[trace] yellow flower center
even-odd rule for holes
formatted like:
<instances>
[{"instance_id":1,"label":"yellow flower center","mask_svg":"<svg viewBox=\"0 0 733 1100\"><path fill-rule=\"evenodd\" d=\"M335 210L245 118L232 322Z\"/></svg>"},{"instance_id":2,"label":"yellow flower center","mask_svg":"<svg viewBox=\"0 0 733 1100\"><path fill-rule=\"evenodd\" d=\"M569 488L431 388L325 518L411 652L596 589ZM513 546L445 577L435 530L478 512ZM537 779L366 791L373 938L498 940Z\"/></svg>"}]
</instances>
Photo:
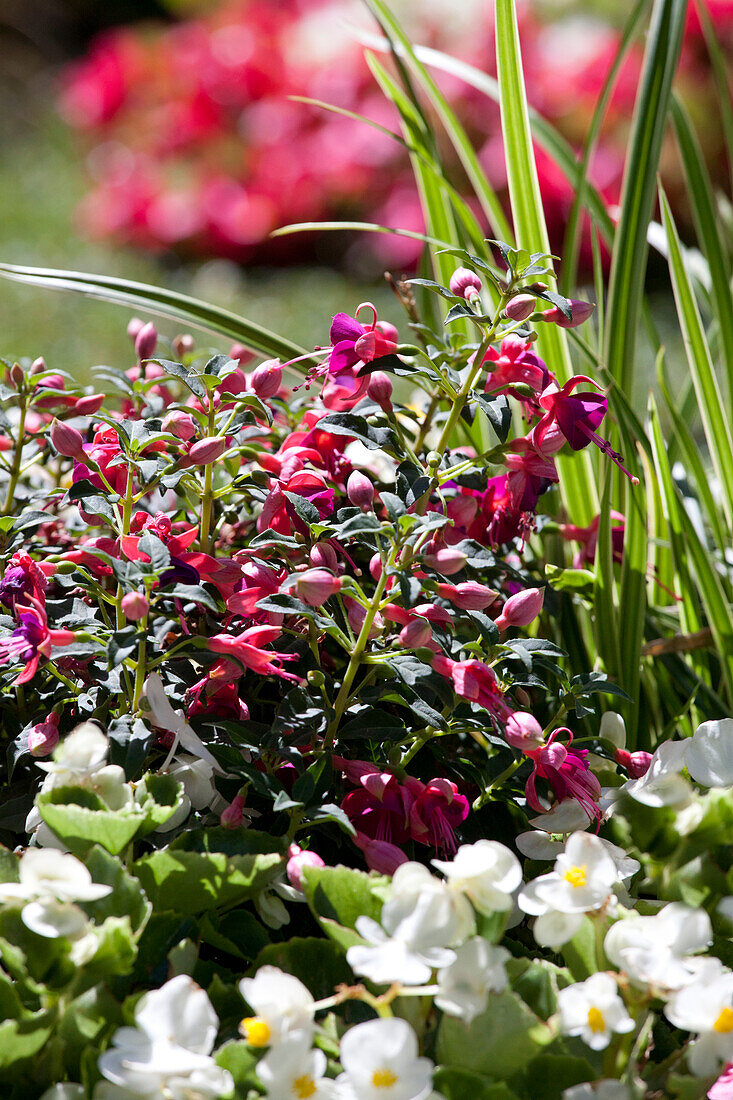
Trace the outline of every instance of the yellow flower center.
<instances>
[{"instance_id":1,"label":"yellow flower center","mask_svg":"<svg viewBox=\"0 0 733 1100\"><path fill-rule=\"evenodd\" d=\"M605 1031L606 1027L603 1015L599 1009L595 1007L591 1007L588 1012L588 1025L592 1032L597 1033Z\"/></svg>"},{"instance_id":2,"label":"yellow flower center","mask_svg":"<svg viewBox=\"0 0 733 1100\"><path fill-rule=\"evenodd\" d=\"M397 1076L388 1068L374 1070L372 1077L372 1086L379 1088L387 1088L393 1086L398 1080Z\"/></svg>"},{"instance_id":3,"label":"yellow flower center","mask_svg":"<svg viewBox=\"0 0 733 1100\"><path fill-rule=\"evenodd\" d=\"M587 881L586 870L587 865L572 866L564 875L565 880L574 888L585 886Z\"/></svg>"},{"instance_id":4,"label":"yellow flower center","mask_svg":"<svg viewBox=\"0 0 733 1100\"><path fill-rule=\"evenodd\" d=\"M315 1094L316 1090L316 1085L312 1077L307 1073L293 1080L293 1095L299 1100L307 1100Z\"/></svg>"},{"instance_id":5,"label":"yellow flower center","mask_svg":"<svg viewBox=\"0 0 733 1100\"><path fill-rule=\"evenodd\" d=\"M713 1026L714 1030L719 1033L730 1033L733 1029L733 1009L729 1007L724 1007L720 1013Z\"/></svg>"},{"instance_id":6,"label":"yellow flower center","mask_svg":"<svg viewBox=\"0 0 733 1100\"><path fill-rule=\"evenodd\" d=\"M255 1016L243 1019L240 1024L240 1030L248 1044L254 1047L266 1047L270 1042L272 1033L269 1025L263 1018Z\"/></svg>"}]
</instances>

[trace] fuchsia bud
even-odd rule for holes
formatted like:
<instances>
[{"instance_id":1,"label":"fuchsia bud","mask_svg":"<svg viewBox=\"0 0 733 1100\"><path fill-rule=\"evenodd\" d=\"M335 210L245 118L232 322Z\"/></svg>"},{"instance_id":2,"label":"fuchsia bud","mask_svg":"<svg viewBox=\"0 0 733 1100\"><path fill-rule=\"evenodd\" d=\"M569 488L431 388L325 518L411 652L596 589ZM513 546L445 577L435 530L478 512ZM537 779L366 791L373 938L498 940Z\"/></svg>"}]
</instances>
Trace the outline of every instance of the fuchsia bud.
<instances>
[{"instance_id":1,"label":"fuchsia bud","mask_svg":"<svg viewBox=\"0 0 733 1100\"><path fill-rule=\"evenodd\" d=\"M234 343L229 350L229 357L239 361L241 365L245 365L252 361L254 354L240 343Z\"/></svg>"},{"instance_id":2,"label":"fuchsia bud","mask_svg":"<svg viewBox=\"0 0 733 1100\"><path fill-rule=\"evenodd\" d=\"M52 711L46 717L44 721L35 725L28 736L28 749L32 756L37 757L49 756L59 742L59 715Z\"/></svg>"},{"instance_id":3,"label":"fuchsia bud","mask_svg":"<svg viewBox=\"0 0 733 1100\"><path fill-rule=\"evenodd\" d=\"M272 359L259 364L253 372L250 379L251 388L260 399L267 399L273 397L278 393L282 383L282 368L279 359Z\"/></svg>"},{"instance_id":4,"label":"fuchsia bud","mask_svg":"<svg viewBox=\"0 0 733 1100\"><path fill-rule=\"evenodd\" d=\"M595 309L595 304L570 298L569 303L572 315L570 319L557 307L553 307L540 315L540 320L556 324L562 328L569 329L577 327L587 321Z\"/></svg>"},{"instance_id":5,"label":"fuchsia bud","mask_svg":"<svg viewBox=\"0 0 733 1100\"><path fill-rule=\"evenodd\" d=\"M360 471L356 470L351 473L348 479L346 485L347 496L352 504L365 510L371 510L374 498L374 488L372 483L368 477Z\"/></svg>"},{"instance_id":6,"label":"fuchsia bud","mask_svg":"<svg viewBox=\"0 0 733 1100\"><path fill-rule=\"evenodd\" d=\"M370 399L380 405L386 412L391 408L391 401L393 390L393 386L390 378L384 371L376 371L370 376L367 388L367 394Z\"/></svg>"},{"instance_id":7,"label":"fuchsia bud","mask_svg":"<svg viewBox=\"0 0 733 1100\"><path fill-rule=\"evenodd\" d=\"M153 354L157 345L158 335L157 330L152 322L148 322L139 329L135 337L135 351L139 360L144 360L150 358Z\"/></svg>"},{"instance_id":8,"label":"fuchsia bud","mask_svg":"<svg viewBox=\"0 0 733 1100\"><path fill-rule=\"evenodd\" d=\"M45 360L42 356L35 359L32 363L30 369L30 374L35 375L43 372L47 369Z\"/></svg>"},{"instance_id":9,"label":"fuchsia bud","mask_svg":"<svg viewBox=\"0 0 733 1100\"><path fill-rule=\"evenodd\" d=\"M242 825L245 802L245 797L239 793L233 800L231 804L221 813L220 820L220 824L227 829L235 829Z\"/></svg>"},{"instance_id":10,"label":"fuchsia bud","mask_svg":"<svg viewBox=\"0 0 733 1100\"><path fill-rule=\"evenodd\" d=\"M302 878L303 870L308 867L323 868L325 864L321 857L312 851L302 849L296 844L291 844L288 850L288 859L286 867L287 878L291 886L302 892Z\"/></svg>"},{"instance_id":11,"label":"fuchsia bud","mask_svg":"<svg viewBox=\"0 0 733 1100\"><path fill-rule=\"evenodd\" d=\"M54 419L50 429L51 442L58 453L63 456L73 458L83 463L86 457L83 447L84 439L79 431L70 425Z\"/></svg>"},{"instance_id":12,"label":"fuchsia bud","mask_svg":"<svg viewBox=\"0 0 733 1100\"><path fill-rule=\"evenodd\" d=\"M144 594L139 592L129 592L122 597L121 604L122 611L127 619L131 621L137 621L141 620L148 614L149 608L149 604L148 600Z\"/></svg>"},{"instance_id":13,"label":"fuchsia bud","mask_svg":"<svg viewBox=\"0 0 733 1100\"><path fill-rule=\"evenodd\" d=\"M534 751L540 748L543 743L543 731L536 719L530 713L515 711L507 720L504 732L507 742L514 748L523 752Z\"/></svg>"},{"instance_id":14,"label":"fuchsia bud","mask_svg":"<svg viewBox=\"0 0 733 1100\"><path fill-rule=\"evenodd\" d=\"M80 415L92 415L98 411L104 402L105 398L105 394L91 394L80 397L75 403L73 407L73 413Z\"/></svg>"},{"instance_id":15,"label":"fuchsia bud","mask_svg":"<svg viewBox=\"0 0 733 1100\"><path fill-rule=\"evenodd\" d=\"M467 556L461 551L454 547L447 546L435 548L434 544L428 543L422 555L425 564L444 575L451 575L461 570L467 561Z\"/></svg>"},{"instance_id":16,"label":"fuchsia bud","mask_svg":"<svg viewBox=\"0 0 733 1100\"><path fill-rule=\"evenodd\" d=\"M506 316L513 321L520 322L529 318L535 310L536 303L536 299L533 295L527 294L519 294L510 300L505 309Z\"/></svg>"},{"instance_id":17,"label":"fuchsia bud","mask_svg":"<svg viewBox=\"0 0 733 1100\"><path fill-rule=\"evenodd\" d=\"M625 769L629 776L635 779L640 778L646 774L650 766L652 755L646 751L640 750L633 752L629 752L624 749L617 749L614 756L616 763Z\"/></svg>"},{"instance_id":18,"label":"fuchsia bud","mask_svg":"<svg viewBox=\"0 0 733 1100\"><path fill-rule=\"evenodd\" d=\"M482 288L482 283L478 276L472 271L466 268L461 267L456 269L450 279L449 287L452 293L457 296L469 300L478 296Z\"/></svg>"},{"instance_id":19,"label":"fuchsia bud","mask_svg":"<svg viewBox=\"0 0 733 1100\"><path fill-rule=\"evenodd\" d=\"M319 607L330 597L340 591L343 582L325 569L315 568L305 571L299 575L295 585L296 592L301 599L310 606Z\"/></svg>"},{"instance_id":20,"label":"fuchsia bud","mask_svg":"<svg viewBox=\"0 0 733 1100\"><path fill-rule=\"evenodd\" d=\"M22 385L25 377L25 373L20 365L16 361L10 369L10 380L17 389Z\"/></svg>"},{"instance_id":21,"label":"fuchsia bud","mask_svg":"<svg viewBox=\"0 0 733 1100\"><path fill-rule=\"evenodd\" d=\"M511 596L505 603L500 615L494 620L499 630L503 631L510 627L525 626L532 622L539 614L542 609L544 598L544 588L530 588Z\"/></svg>"},{"instance_id":22,"label":"fuchsia bud","mask_svg":"<svg viewBox=\"0 0 733 1100\"><path fill-rule=\"evenodd\" d=\"M168 412L162 422L161 427L162 431L169 433L186 442L192 439L196 432L196 423L191 415L180 410L173 410Z\"/></svg>"},{"instance_id":23,"label":"fuchsia bud","mask_svg":"<svg viewBox=\"0 0 733 1100\"><path fill-rule=\"evenodd\" d=\"M192 352L195 346L193 336L189 334L180 334L173 338L172 345L175 355L182 358Z\"/></svg>"},{"instance_id":24,"label":"fuchsia bud","mask_svg":"<svg viewBox=\"0 0 733 1100\"><path fill-rule=\"evenodd\" d=\"M127 329L127 335L134 345L137 339L139 333L146 323L139 318L133 317L128 324Z\"/></svg>"},{"instance_id":25,"label":"fuchsia bud","mask_svg":"<svg viewBox=\"0 0 733 1100\"><path fill-rule=\"evenodd\" d=\"M399 336L398 329L391 322L381 320L376 322L376 328L386 339L395 343L399 341Z\"/></svg>"},{"instance_id":26,"label":"fuchsia bud","mask_svg":"<svg viewBox=\"0 0 733 1100\"><path fill-rule=\"evenodd\" d=\"M499 594L487 586L475 581L469 581L454 585L440 582L437 586L437 592L440 597L449 601L459 608L466 610L482 610L491 605Z\"/></svg>"},{"instance_id":27,"label":"fuchsia bud","mask_svg":"<svg viewBox=\"0 0 733 1100\"><path fill-rule=\"evenodd\" d=\"M207 466L217 460L226 450L227 442L225 437L215 437L207 437L198 441L192 445L187 455L187 465Z\"/></svg>"},{"instance_id":28,"label":"fuchsia bud","mask_svg":"<svg viewBox=\"0 0 733 1100\"><path fill-rule=\"evenodd\" d=\"M336 553L333 547L328 542L322 542L314 545L311 549L309 557L312 566L327 569L333 572L337 570L338 561Z\"/></svg>"},{"instance_id":29,"label":"fuchsia bud","mask_svg":"<svg viewBox=\"0 0 733 1100\"><path fill-rule=\"evenodd\" d=\"M426 619L420 618L415 618L402 629L399 635L399 640L403 647L410 649L418 649L429 644L432 639L432 630L430 624Z\"/></svg>"},{"instance_id":30,"label":"fuchsia bud","mask_svg":"<svg viewBox=\"0 0 733 1100\"><path fill-rule=\"evenodd\" d=\"M374 581L378 581L381 576L383 567L381 557L378 551L370 558L369 567L369 573Z\"/></svg>"}]
</instances>

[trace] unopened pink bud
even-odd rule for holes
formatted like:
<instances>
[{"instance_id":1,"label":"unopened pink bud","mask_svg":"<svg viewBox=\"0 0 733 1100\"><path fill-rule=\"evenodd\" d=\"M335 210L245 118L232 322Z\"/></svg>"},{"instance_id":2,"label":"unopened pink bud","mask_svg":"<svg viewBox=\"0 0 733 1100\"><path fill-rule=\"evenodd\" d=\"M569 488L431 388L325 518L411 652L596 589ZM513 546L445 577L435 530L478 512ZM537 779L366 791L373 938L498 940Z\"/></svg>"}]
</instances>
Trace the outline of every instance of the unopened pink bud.
<instances>
[{"instance_id":1,"label":"unopened pink bud","mask_svg":"<svg viewBox=\"0 0 733 1100\"><path fill-rule=\"evenodd\" d=\"M182 358L191 353L194 349L194 339L192 335L188 334L181 334L174 337L172 343L172 347L177 357Z\"/></svg>"},{"instance_id":2,"label":"unopened pink bud","mask_svg":"<svg viewBox=\"0 0 733 1100\"><path fill-rule=\"evenodd\" d=\"M149 608L149 604L148 600L144 594L139 592L129 592L122 597L121 604L122 611L127 619L134 622L141 620L148 614Z\"/></svg>"},{"instance_id":3,"label":"unopened pink bud","mask_svg":"<svg viewBox=\"0 0 733 1100\"><path fill-rule=\"evenodd\" d=\"M530 317L535 310L536 304L536 299L533 295L527 294L519 294L510 300L505 309L505 313L508 318L517 322L523 321Z\"/></svg>"},{"instance_id":4,"label":"unopened pink bud","mask_svg":"<svg viewBox=\"0 0 733 1100\"><path fill-rule=\"evenodd\" d=\"M250 380L251 388L260 399L266 399L276 396L282 384L282 367L278 358L262 362L252 373Z\"/></svg>"},{"instance_id":5,"label":"unopened pink bud","mask_svg":"<svg viewBox=\"0 0 733 1100\"><path fill-rule=\"evenodd\" d=\"M146 323L139 318L133 317L129 322L127 328L127 335L134 345L135 344L139 333Z\"/></svg>"},{"instance_id":6,"label":"unopened pink bud","mask_svg":"<svg viewBox=\"0 0 733 1100\"><path fill-rule=\"evenodd\" d=\"M92 415L100 409L104 402L105 398L105 394L89 394L78 399L73 406L73 412L77 415Z\"/></svg>"},{"instance_id":7,"label":"unopened pink bud","mask_svg":"<svg viewBox=\"0 0 733 1100\"><path fill-rule=\"evenodd\" d=\"M58 743L59 739L59 717L55 712L51 712L46 717L44 721L35 725L28 736L28 751L35 757L44 757L50 755Z\"/></svg>"},{"instance_id":8,"label":"unopened pink bud","mask_svg":"<svg viewBox=\"0 0 733 1100\"><path fill-rule=\"evenodd\" d=\"M640 750L633 752L629 752L624 749L618 749L615 754L615 761L634 779L640 778L646 774L650 766L652 755L646 751Z\"/></svg>"},{"instance_id":9,"label":"unopened pink bud","mask_svg":"<svg viewBox=\"0 0 733 1100\"><path fill-rule=\"evenodd\" d=\"M369 565L369 572L374 581L378 581L381 577L383 566L380 554L377 551L370 560Z\"/></svg>"},{"instance_id":10,"label":"unopened pink bud","mask_svg":"<svg viewBox=\"0 0 733 1100\"><path fill-rule=\"evenodd\" d=\"M311 549L309 556L310 562L312 566L327 569L335 573L338 563L337 555L333 547L328 542L322 542L314 545Z\"/></svg>"},{"instance_id":11,"label":"unopened pink bud","mask_svg":"<svg viewBox=\"0 0 733 1100\"><path fill-rule=\"evenodd\" d=\"M217 460L226 450L227 442L225 437L208 437L194 443L189 450L187 457L187 465L207 466Z\"/></svg>"},{"instance_id":12,"label":"unopened pink bud","mask_svg":"<svg viewBox=\"0 0 733 1100\"><path fill-rule=\"evenodd\" d=\"M15 362L10 369L9 375L11 381L16 388L18 388L23 384L25 377L25 373L19 363Z\"/></svg>"},{"instance_id":13,"label":"unopened pink bud","mask_svg":"<svg viewBox=\"0 0 733 1100\"><path fill-rule=\"evenodd\" d=\"M478 276L472 271L466 268L460 267L454 272L450 279L449 287L452 293L457 296L469 300L478 296L482 288L482 283Z\"/></svg>"},{"instance_id":14,"label":"unopened pink bud","mask_svg":"<svg viewBox=\"0 0 733 1100\"><path fill-rule=\"evenodd\" d=\"M302 878L303 870L308 867L323 868L325 864L322 858L312 851L301 849L297 844L291 844L288 850L288 861L286 867L287 878L291 886L302 892Z\"/></svg>"},{"instance_id":15,"label":"unopened pink bud","mask_svg":"<svg viewBox=\"0 0 733 1100\"><path fill-rule=\"evenodd\" d=\"M47 368L45 360L42 356L36 358L32 363L30 369L30 374L34 375L44 372Z\"/></svg>"},{"instance_id":16,"label":"unopened pink bud","mask_svg":"<svg viewBox=\"0 0 733 1100\"><path fill-rule=\"evenodd\" d=\"M595 308L594 304L579 300L571 299L569 303L572 315L570 319L557 307L553 307L541 314L541 320L556 324L562 328L569 329L577 327L589 319Z\"/></svg>"},{"instance_id":17,"label":"unopened pink bud","mask_svg":"<svg viewBox=\"0 0 733 1100\"><path fill-rule=\"evenodd\" d=\"M196 423L191 415L180 410L173 410L167 413L162 422L161 427L162 431L169 433L186 442L193 438L196 433Z\"/></svg>"},{"instance_id":18,"label":"unopened pink bud","mask_svg":"<svg viewBox=\"0 0 733 1100\"><path fill-rule=\"evenodd\" d=\"M254 354L241 343L234 343L229 350L229 357L232 359L238 360L241 366L246 365L254 359Z\"/></svg>"},{"instance_id":19,"label":"unopened pink bud","mask_svg":"<svg viewBox=\"0 0 733 1100\"><path fill-rule=\"evenodd\" d=\"M445 575L451 575L461 570L465 565L467 557L463 552L454 547L445 546L438 549L426 549L423 553L423 561L430 567Z\"/></svg>"},{"instance_id":20,"label":"unopened pink bud","mask_svg":"<svg viewBox=\"0 0 733 1100\"><path fill-rule=\"evenodd\" d=\"M319 607L330 597L341 590L342 583L341 579L336 577L325 569L319 568L315 568L307 570L299 575L295 585L296 591L299 597L310 606Z\"/></svg>"},{"instance_id":21,"label":"unopened pink bud","mask_svg":"<svg viewBox=\"0 0 733 1100\"><path fill-rule=\"evenodd\" d=\"M245 806L245 797L239 793L233 800L231 804L221 813L220 820L220 824L227 829L234 829L240 827L243 821L243 813Z\"/></svg>"},{"instance_id":22,"label":"unopened pink bud","mask_svg":"<svg viewBox=\"0 0 733 1100\"><path fill-rule=\"evenodd\" d=\"M543 745L543 731L537 720L530 714L526 712L516 711L507 720L504 731L507 742L514 748L523 752L534 751Z\"/></svg>"},{"instance_id":23,"label":"unopened pink bud","mask_svg":"<svg viewBox=\"0 0 733 1100\"><path fill-rule=\"evenodd\" d=\"M466 610L482 610L491 605L498 596L496 591L476 581L469 581L454 585L443 583L437 584L437 592L440 597L449 601L459 608Z\"/></svg>"},{"instance_id":24,"label":"unopened pink bud","mask_svg":"<svg viewBox=\"0 0 733 1100\"><path fill-rule=\"evenodd\" d=\"M393 390L392 382L388 375L382 371L376 371L370 376L367 388L367 394L370 399L379 405L384 409L390 409Z\"/></svg>"},{"instance_id":25,"label":"unopened pink bud","mask_svg":"<svg viewBox=\"0 0 733 1100\"><path fill-rule=\"evenodd\" d=\"M426 619L420 618L415 618L410 622L400 631L399 640L403 647L410 649L417 649L427 645L432 640L432 630L430 624Z\"/></svg>"},{"instance_id":26,"label":"unopened pink bud","mask_svg":"<svg viewBox=\"0 0 733 1100\"><path fill-rule=\"evenodd\" d=\"M494 621L501 632L510 627L525 626L532 622L539 614L542 609L544 598L544 588L530 588L511 596L505 603L501 613Z\"/></svg>"},{"instance_id":27,"label":"unopened pink bud","mask_svg":"<svg viewBox=\"0 0 733 1100\"><path fill-rule=\"evenodd\" d=\"M145 360L152 356L156 348L158 337L158 333L155 326L152 322L148 322L139 329L135 338L135 351L139 360Z\"/></svg>"},{"instance_id":28,"label":"unopened pink bud","mask_svg":"<svg viewBox=\"0 0 733 1100\"><path fill-rule=\"evenodd\" d=\"M85 453L83 447L83 438L80 432L72 426L54 419L50 429L50 436L53 446L60 455L76 459L82 463L85 458Z\"/></svg>"},{"instance_id":29,"label":"unopened pink bud","mask_svg":"<svg viewBox=\"0 0 733 1100\"><path fill-rule=\"evenodd\" d=\"M346 484L346 490L348 498L353 505L364 510L371 510L374 498L374 486L368 477L360 471L356 470L351 473Z\"/></svg>"}]
</instances>

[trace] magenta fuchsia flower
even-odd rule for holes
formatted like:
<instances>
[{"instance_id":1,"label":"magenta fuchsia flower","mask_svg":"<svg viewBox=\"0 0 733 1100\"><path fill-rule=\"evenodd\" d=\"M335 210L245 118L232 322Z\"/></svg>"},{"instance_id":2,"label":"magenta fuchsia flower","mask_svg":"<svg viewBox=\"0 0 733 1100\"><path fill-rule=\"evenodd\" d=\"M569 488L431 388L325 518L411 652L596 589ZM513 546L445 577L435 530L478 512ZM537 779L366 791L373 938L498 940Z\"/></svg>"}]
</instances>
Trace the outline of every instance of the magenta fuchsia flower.
<instances>
[{"instance_id":1,"label":"magenta fuchsia flower","mask_svg":"<svg viewBox=\"0 0 733 1100\"><path fill-rule=\"evenodd\" d=\"M20 552L13 555L0 582L0 603L13 612L17 602L23 603L29 598L43 603L49 577L56 571L56 566L50 563L37 563L27 554Z\"/></svg>"},{"instance_id":2,"label":"magenta fuchsia flower","mask_svg":"<svg viewBox=\"0 0 733 1100\"><path fill-rule=\"evenodd\" d=\"M409 810L409 827L411 837L420 843L432 846L439 854L449 856L454 854L457 848L456 830L467 817L470 809L468 799L458 791L456 784L444 778L434 778L423 784L418 780L407 777L404 784L415 798Z\"/></svg>"},{"instance_id":3,"label":"magenta fuchsia flower","mask_svg":"<svg viewBox=\"0 0 733 1100\"><path fill-rule=\"evenodd\" d=\"M292 682L298 683L302 682L302 678L292 673L286 672L281 666L283 662L297 660L297 655L265 650L261 647L280 637L281 631L279 627L267 626L254 626L237 635L216 634L209 639L208 646L211 651L240 661L242 665L261 675L273 675Z\"/></svg>"},{"instance_id":4,"label":"magenta fuchsia flower","mask_svg":"<svg viewBox=\"0 0 733 1100\"><path fill-rule=\"evenodd\" d=\"M542 450L544 441L551 427L556 423L573 450L583 449L591 442L595 443L603 453L607 454L631 480L633 484L638 484L638 480L628 473L622 465L621 456L611 448L610 443L597 435L596 431L607 412L608 404L607 397L603 393L574 392L580 384L585 383L595 386L593 379L579 375L571 378L560 388L555 381L549 385L539 397L539 405L547 411L533 431L533 441L538 450Z\"/></svg>"},{"instance_id":5,"label":"magenta fuchsia flower","mask_svg":"<svg viewBox=\"0 0 733 1100\"><path fill-rule=\"evenodd\" d=\"M573 560L573 567L579 568L586 564L592 565L595 561L600 519L600 515L596 515L587 527L580 527L570 524L560 524L559 531L562 537L569 541L578 541L581 545L581 549L575 556ZM612 510L610 516L612 523L611 532L612 554L613 560L619 563L622 561L625 529L625 517L619 512Z\"/></svg>"},{"instance_id":6,"label":"magenta fuchsia flower","mask_svg":"<svg viewBox=\"0 0 733 1100\"><path fill-rule=\"evenodd\" d=\"M0 639L0 664L9 664L24 663L24 667L13 683L20 686L32 679L38 669L41 657L49 658L53 647L71 644L76 638L72 631L60 629L49 629L45 608L41 602L30 595L26 595L27 605L15 603L14 615L18 625L9 638Z\"/></svg>"},{"instance_id":7,"label":"magenta fuchsia flower","mask_svg":"<svg viewBox=\"0 0 733 1100\"><path fill-rule=\"evenodd\" d=\"M572 798L579 803L591 819L600 819L601 813L598 802L601 792L600 783L590 770L587 762L588 750L580 749L570 752L569 747L573 739L573 733L567 728L558 728L553 731L545 744L535 749L525 749L525 754L533 761L534 767L525 789L528 804L539 813L545 813L548 807L539 798L536 789L537 778L546 779L558 803ZM561 732L568 735L567 746L555 740Z\"/></svg>"},{"instance_id":8,"label":"magenta fuchsia flower","mask_svg":"<svg viewBox=\"0 0 733 1100\"><path fill-rule=\"evenodd\" d=\"M541 612L544 600L544 588L530 588L517 593L509 597L502 609L501 613L494 621L499 630L503 631L510 627L523 626L529 625Z\"/></svg>"},{"instance_id":9,"label":"magenta fuchsia flower","mask_svg":"<svg viewBox=\"0 0 733 1100\"><path fill-rule=\"evenodd\" d=\"M456 661L441 654L436 655L431 663L434 670L451 680L456 694L470 702L476 703L503 722L511 713L493 669L482 661L476 660Z\"/></svg>"},{"instance_id":10,"label":"magenta fuchsia flower","mask_svg":"<svg viewBox=\"0 0 733 1100\"><path fill-rule=\"evenodd\" d=\"M306 470L299 470L286 480L279 480L271 490L263 505L262 511L257 521L257 531L263 531L269 528L284 534L290 534L293 529L303 532L305 528L292 503L284 494L288 492L304 497L316 507L320 516L324 518L332 514L334 509L335 494L320 474Z\"/></svg>"},{"instance_id":11,"label":"magenta fuchsia flower","mask_svg":"<svg viewBox=\"0 0 733 1100\"><path fill-rule=\"evenodd\" d=\"M329 375L336 377L343 373L348 372L358 365L364 366L395 352L398 345L391 335L387 336L379 329L377 309L369 302L357 306L356 314L353 318L342 312L333 317L330 334L332 349L327 360L327 368ZM368 329L358 321L358 315L363 310L371 310L373 314L372 324Z\"/></svg>"},{"instance_id":12,"label":"magenta fuchsia flower","mask_svg":"<svg viewBox=\"0 0 733 1100\"><path fill-rule=\"evenodd\" d=\"M487 391L509 391L513 385L522 384L530 387L538 396L548 386L552 377L543 361L532 349L532 342L513 334L503 338L499 351L491 347L484 357L483 363L491 364L485 387Z\"/></svg>"},{"instance_id":13,"label":"magenta fuchsia flower","mask_svg":"<svg viewBox=\"0 0 733 1100\"><path fill-rule=\"evenodd\" d=\"M236 590L226 600L227 609L235 614L250 617L264 613L258 611L256 606L259 600L278 592L288 572L285 568L278 570L259 561L244 562L241 568L241 578L238 582Z\"/></svg>"}]
</instances>

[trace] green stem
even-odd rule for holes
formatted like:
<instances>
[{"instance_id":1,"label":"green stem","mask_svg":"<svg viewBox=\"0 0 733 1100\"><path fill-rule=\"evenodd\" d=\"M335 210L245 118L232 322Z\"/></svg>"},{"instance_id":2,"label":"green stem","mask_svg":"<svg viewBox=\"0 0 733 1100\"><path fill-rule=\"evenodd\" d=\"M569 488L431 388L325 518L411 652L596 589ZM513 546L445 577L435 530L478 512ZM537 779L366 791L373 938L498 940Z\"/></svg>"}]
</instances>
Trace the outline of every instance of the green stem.
<instances>
[{"instance_id":1,"label":"green stem","mask_svg":"<svg viewBox=\"0 0 733 1100\"><path fill-rule=\"evenodd\" d=\"M213 462L206 464L204 472L204 481L202 501L202 513L200 539L200 548L203 553L210 554L213 541L211 534L213 501L214 497L213 490ZM215 429L215 413L212 396L209 395L208 425L207 430L210 437L214 435Z\"/></svg>"},{"instance_id":2,"label":"green stem","mask_svg":"<svg viewBox=\"0 0 733 1100\"><path fill-rule=\"evenodd\" d=\"M140 620L139 627L141 634L138 644L137 662L136 666L133 693L132 709L133 713L139 709L139 705L146 676L147 636L148 616L146 615Z\"/></svg>"},{"instance_id":3,"label":"green stem","mask_svg":"<svg viewBox=\"0 0 733 1100\"><path fill-rule=\"evenodd\" d=\"M25 398L21 398L17 440L12 465L2 515L6 516L10 514L14 501L14 495L18 480L22 461L23 444L27 411L27 406Z\"/></svg>"}]
</instances>

